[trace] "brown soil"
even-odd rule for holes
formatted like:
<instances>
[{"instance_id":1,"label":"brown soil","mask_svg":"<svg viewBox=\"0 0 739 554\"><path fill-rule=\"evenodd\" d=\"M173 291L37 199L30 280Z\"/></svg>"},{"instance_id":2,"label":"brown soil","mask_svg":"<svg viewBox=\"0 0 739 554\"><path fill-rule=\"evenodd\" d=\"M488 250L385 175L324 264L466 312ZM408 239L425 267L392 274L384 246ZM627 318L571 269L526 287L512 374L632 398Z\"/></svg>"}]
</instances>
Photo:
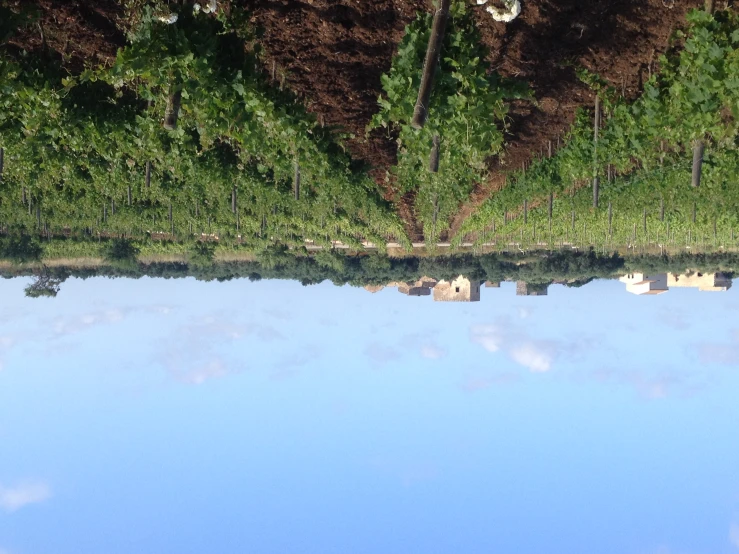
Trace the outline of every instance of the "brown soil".
<instances>
[{"instance_id":1,"label":"brown soil","mask_svg":"<svg viewBox=\"0 0 739 554\"><path fill-rule=\"evenodd\" d=\"M265 68L270 73L274 62L278 81L284 77L287 86L305 100L307 107L327 125L354 136L346 143L354 157L367 162L379 171L376 176L384 178L384 171L395 163L395 141L380 130L365 139L365 129L371 118L378 110L377 100L381 92L380 76L389 70L392 58L403 35L405 26L413 20L418 10L427 10L432 2L423 0L240 0L241 4L252 13L252 22L261 32L260 42L266 53Z\"/></svg>"},{"instance_id":2,"label":"brown soil","mask_svg":"<svg viewBox=\"0 0 739 554\"><path fill-rule=\"evenodd\" d=\"M322 123L350 136L346 143L352 157L368 164L373 178L384 187L387 200L396 200L396 191L386 173L396 162L396 137L378 129L366 137L365 130L371 118L379 110L377 101L382 91L380 76L390 69L392 58L408 24L415 18L417 12L430 9L431 0L263 0L238 0L238 4L251 12L253 25L260 31L260 42L265 52L265 70L304 99L306 106ZM412 240L421 240L422 234L413 214L414 194L400 198L397 209Z\"/></svg>"},{"instance_id":3,"label":"brown soil","mask_svg":"<svg viewBox=\"0 0 739 554\"><path fill-rule=\"evenodd\" d=\"M39 16L36 22L14 35L9 42L11 50L32 52L37 55L45 50L49 55L63 59L65 67L72 73L77 73L85 67L111 62L114 58L118 48L125 44L125 37L121 30L124 16L124 10L119 1L112 0L4 0L3 4L20 13L21 8L35 10Z\"/></svg>"}]
</instances>

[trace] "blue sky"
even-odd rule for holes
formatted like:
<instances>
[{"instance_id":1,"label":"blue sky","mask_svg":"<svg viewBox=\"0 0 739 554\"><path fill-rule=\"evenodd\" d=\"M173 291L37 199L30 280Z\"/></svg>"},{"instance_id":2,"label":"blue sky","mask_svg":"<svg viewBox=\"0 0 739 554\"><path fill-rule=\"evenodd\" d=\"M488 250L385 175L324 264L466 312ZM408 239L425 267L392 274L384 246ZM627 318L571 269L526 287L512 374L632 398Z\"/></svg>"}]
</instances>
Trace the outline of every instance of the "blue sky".
<instances>
[{"instance_id":1,"label":"blue sky","mask_svg":"<svg viewBox=\"0 0 739 554\"><path fill-rule=\"evenodd\" d=\"M69 280L56 299L24 299L25 279L0 281L0 554L177 553L471 553L668 554L739 553L739 292L705 293L683 288L649 299L628 294L619 282L597 282L576 290L553 285L547 297L516 297L513 283L482 291L481 303L440 305L429 298L408 298L389 288L375 294L327 283L311 287L284 281L201 283L194 280Z\"/></svg>"}]
</instances>

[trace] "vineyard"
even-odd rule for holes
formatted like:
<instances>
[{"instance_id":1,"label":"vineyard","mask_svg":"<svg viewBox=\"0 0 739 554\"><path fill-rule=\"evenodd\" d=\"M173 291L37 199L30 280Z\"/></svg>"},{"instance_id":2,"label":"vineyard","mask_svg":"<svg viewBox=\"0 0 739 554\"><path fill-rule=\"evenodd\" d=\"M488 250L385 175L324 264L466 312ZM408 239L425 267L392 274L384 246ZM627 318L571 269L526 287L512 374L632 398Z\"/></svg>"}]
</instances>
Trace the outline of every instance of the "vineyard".
<instances>
[{"instance_id":1,"label":"vineyard","mask_svg":"<svg viewBox=\"0 0 739 554\"><path fill-rule=\"evenodd\" d=\"M125 45L106 63L90 64L76 72L48 44L37 11L1 4L0 91L0 225L4 236L3 257L17 259L20 246L43 241L33 254L47 258L100 257L113 239L133 241L140 256L174 254L209 258L232 249L267 260L305 252L305 246L330 248L338 243L357 251L369 242L380 248L397 243L408 251L420 237L432 253L440 241L450 239L453 249L472 242L476 249L520 250L598 247L603 253L627 249L729 249L739 246L739 198L736 193L739 86L739 20L733 10L691 11L665 54L652 65L640 96L634 101L600 75L581 67L572 69L596 99L593 107L580 107L567 134L549 141L517 170L500 168L521 105L538 105L532 83L500 74L490 65L477 11L462 2L449 0L435 58L429 58L439 11L421 12L406 27L382 78L374 116L366 123L366 140L376 140L378 132L395 145L397 162L384 169L352 154L361 138L329 124L323 114L312 111L304 90L291 91L291 78L264 51L246 8L235 2L199 4L134 1L126 3ZM463 205L486 183L502 176L504 183L457 226L452 226ZM32 54L18 50L16 36L24 37L38 25L43 43ZM414 122L424 86L428 91L423 124Z\"/></svg>"},{"instance_id":2,"label":"vineyard","mask_svg":"<svg viewBox=\"0 0 739 554\"><path fill-rule=\"evenodd\" d=\"M737 148L737 117L739 113L739 20L734 12L711 14L696 10L689 15L687 30L676 37L685 41L681 51L661 59L661 69L645 85L644 93L635 103L626 103L614 89L602 86L596 75L582 75L597 91L603 124L595 131L592 111L581 111L562 147L553 155L548 153L509 177L510 184L486 202L464 222L454 242L458 244L471 235L477 243L514 243L521 248L569 244L581 247L593 245L606 249L652 245L666 247L736 247L739 237L738 198L736 184L739 167ZM698 144L702 154L699 177L696 184L694 153Z\"/></svg>"},{"instance_id":3,"label":"vineyard","mask_svg":"<svg viewBox=\"0 0 739 554\"><path fill-rule=\"evenodd\" d=\"M383 246L389 239L406 243L401 224L362 167L356 167L332 135L310 116L289 92L269 86L239 37L248 31L233 26L234 20L183 10L175 25L164 24L155 10L148 7L128 46L122 49L111 67L84 70L79 76L62 77L57 65L36 59L0 62L2 113L0 117L0 142L4 150L0 215L4 228L17 232L84 237L115 236L165 238L174 242L201 237L257 250L275 244L302 245L307 241L330 246L333 240L357 246L365 239Z\"/></svg>"}]
</instances>

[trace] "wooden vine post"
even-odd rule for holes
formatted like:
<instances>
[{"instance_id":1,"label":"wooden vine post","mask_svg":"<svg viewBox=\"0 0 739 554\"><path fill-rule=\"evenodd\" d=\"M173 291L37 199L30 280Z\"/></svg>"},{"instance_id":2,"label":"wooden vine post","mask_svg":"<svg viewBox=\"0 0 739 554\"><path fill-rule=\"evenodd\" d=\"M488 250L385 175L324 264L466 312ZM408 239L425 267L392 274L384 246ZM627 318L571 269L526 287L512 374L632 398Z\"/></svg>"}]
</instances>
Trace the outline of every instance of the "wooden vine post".
<instances>
[{"instance_id":1,"label":"wooden vine post","mask_svg":"<svg viewBox=\"0 0 739 554\"><path fill-rule=\"evenodd\" d=\"M0 147L0 181L1 183L3 179L4 161L4 148Z\"/></svg>"},{"instance_id":2,"label":"wooden vine post","mask_svg":"<svg viewBox=\"0 0 739 554\"><path fill-rule=\"evenodd\" d=\"M701 182L702 168L705 146L703 138L701 138L694 141L692 146L693 150L692 181L691 180L692 187L699 187ZM713 14L715 10L715 0L705 0L705 11L708 13Z\"/></svg>"},{"instance_id":3,"label":"wooden vine post","mask_svg":"<svg viewBox=\"0 0 739 554\"><path fill-rule=\"evenodd\" d=\"M425 124L428 113L429 102L433 85L433 81L436 68L438 64L442 45L448 19L451 0L439 0L439 6L435 13L426 53L421 81L412 119L411 126L416 129L421 129Z\"/></svg>"},{"instance_id":4,"label":"wooden vine post","mask_svg":"<svg viewBox=\"0 0 739 554\"><path fill-rule=\"evenodd\" d=\"M693 145L693 155L692 178L692 187L700 187L703 160L705 145L703 140L696 140Z\"/></svg>"},{"instance_id":5,"label":"wooden vine post","mask_svg":"<svg viewBox=\"0 0 739 554\"><path fill-rule=\"evenodd\" d=\"M600 120L600 100L599 95L596 94L595 101L594 126L594 156L593 163L594 167L593 186L593 207L597 209L599 200L599 186L598 163L597 147L599 134Z\"/></svg>"},{"instance_id":6,"label":"wooden vine post","mask_svg":"<svg viewBox=\"0 0 739 554\"><path fill-rule=\"evenodd\" d=\"M296 159L294 166L294 176L293 187L295 201L300 199L300 188L301 180L300 169L298 161Z\"/></svg>"},{"instance_id":7,"label":"wooden vine post","mask_svg":"<svg viewBox=\"0 0 739 554\"><path fill-rule=\"evenodd\" d=\"M167 102L163 126L167 130L172 131L176 129L181 105L181 89L177 83L170 88L170 93Z\"/></svg>"},{"instance_id":8,"label":"wooden vine post","mask_svg":"<svg viewBox=\"0 0 739 554\"><path fill-rule=\"evenodd\" d=\"M147 188L150 188L151 180L151 163L152 162L148 161L146 162L145 183Z\"/></svg>"},{"instance_id":9,"label":"wooden vine post","mask_svg":"<svg viewBox=\"0 0 739 554\"><path fill-rule=\"evenodd\" d=\"M434 135L432 145L429 161L429 172L433 173L437 173L439 169L440 151L440 139L439 135Z\"/></svg>"}]
</instances>

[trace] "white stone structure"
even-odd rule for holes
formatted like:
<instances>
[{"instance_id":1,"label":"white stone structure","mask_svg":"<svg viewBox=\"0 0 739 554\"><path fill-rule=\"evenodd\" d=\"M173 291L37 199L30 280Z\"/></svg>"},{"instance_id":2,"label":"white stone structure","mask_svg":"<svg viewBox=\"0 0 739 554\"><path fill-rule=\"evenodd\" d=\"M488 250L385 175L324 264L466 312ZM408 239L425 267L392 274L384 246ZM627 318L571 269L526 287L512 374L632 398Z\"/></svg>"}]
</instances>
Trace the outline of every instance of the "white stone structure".
<instances>
[{"instance_id":1,"label":"white stone structure","mask_svg":"<svg viewBox=\"0 0 739 554\"><path fill-rule=\"evenodd\" d=\"M628 274L620 278L619 281L626 284L626 288L627 292L638 295L654 295L661 294L668 291L667 277L666 273L651 275L645 275L642 273Z\"/></svg>"},{"instance_id":2,"label":"white stone structure","mask_svg":"<svg viewBox=\"0 0 739 554\"><path fill-rule=\"evenodd\" d=\"M668 287L683 288L696 288L700 291L719 292L727 291L731 287L732 283L731 279L720 273L705 274L697 272L692 274L680 275L669 273L667 282Z\"/></svg>"},{"instance_id":3,"label":"white stone structure","mask_svg":"<svg viewBox=\"0 0 739 554\"><path fill-rule=\"evenodd\" d=\"M450 282L442 280L437 283L433 290L434 301L441 302L476 302L480 301L480 286L479 282L472 282L468 279L460 275L460 276Z\"/></svg>"}]
</instances>

